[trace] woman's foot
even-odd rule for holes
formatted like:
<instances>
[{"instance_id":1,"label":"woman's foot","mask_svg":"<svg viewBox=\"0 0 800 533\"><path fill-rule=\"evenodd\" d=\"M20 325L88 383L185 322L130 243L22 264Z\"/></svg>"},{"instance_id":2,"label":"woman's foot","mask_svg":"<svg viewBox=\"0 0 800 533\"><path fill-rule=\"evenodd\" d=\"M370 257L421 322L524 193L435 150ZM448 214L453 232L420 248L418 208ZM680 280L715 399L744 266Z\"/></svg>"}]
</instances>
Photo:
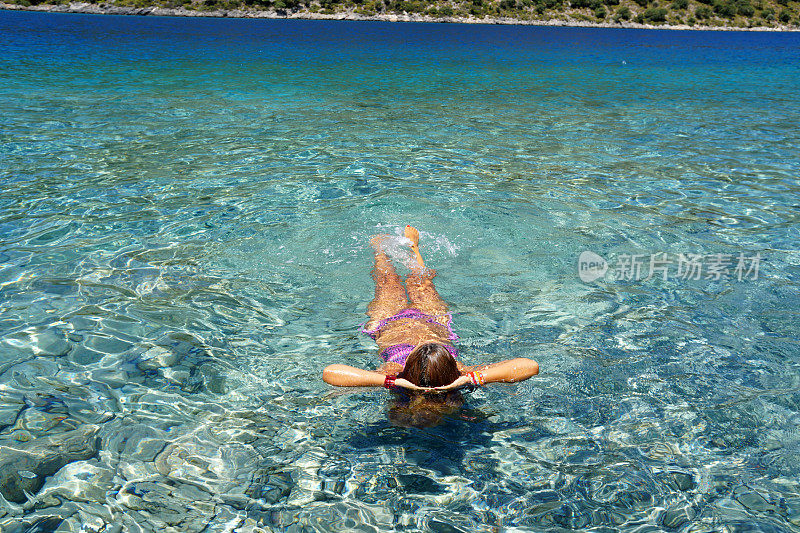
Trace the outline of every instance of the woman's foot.
<instances>
[{"instance_id":1,"label":"woman's foot","mask_svg":"<svg viewBox=\"0 0 800 533\"><path fill-rule=\"evenodd\" d=\"M415 256L420 269L425 269L425 265L419 250L418 244L419 242L419 231L415 228L410 225L406 225L404 234L411 242L411 249Z\"/></svg>"}]
</instances>

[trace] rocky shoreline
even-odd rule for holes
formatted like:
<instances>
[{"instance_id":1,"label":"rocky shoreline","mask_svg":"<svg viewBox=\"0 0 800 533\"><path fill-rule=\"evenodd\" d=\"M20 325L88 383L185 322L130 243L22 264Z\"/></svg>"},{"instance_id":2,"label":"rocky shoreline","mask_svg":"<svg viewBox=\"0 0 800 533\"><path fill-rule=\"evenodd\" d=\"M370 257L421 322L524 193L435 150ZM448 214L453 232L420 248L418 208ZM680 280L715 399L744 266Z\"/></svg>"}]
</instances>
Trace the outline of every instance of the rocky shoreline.
<instances>
[{"instance_id":1,"label":"rocky shoreline","mask_svg":"<svg viewBox=\"0 0 800 533\"><path fill-rule=\"evenodd\" d=\"M326 20L446 23L550 26L645 29L723 31L800 31L797 27L783 25L774 27L766 27L762 26L746 28L725 26L653 25L626 21L618 23L592 22L573 19L525 20L510 18L442 17L414 14L381 14L369 16L350 11L328 14L303 10L292 12L288 11L232 10L192 10L183 8L147 7L130 7L82 2L71 2L70 4L25 6L0 2L0 9L64 13L100 14L109 15L192 17L232 18L297 19Z\"/></svg>"}]
</instances>

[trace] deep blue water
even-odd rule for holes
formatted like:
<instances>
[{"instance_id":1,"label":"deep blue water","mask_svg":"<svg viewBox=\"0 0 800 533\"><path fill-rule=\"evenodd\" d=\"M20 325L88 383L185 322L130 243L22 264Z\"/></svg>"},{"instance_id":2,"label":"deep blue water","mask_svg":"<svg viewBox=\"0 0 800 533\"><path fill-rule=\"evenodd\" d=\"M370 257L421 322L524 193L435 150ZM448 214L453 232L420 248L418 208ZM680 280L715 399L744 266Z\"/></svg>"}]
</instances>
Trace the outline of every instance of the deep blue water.
<instances>
[{"instance_id":1,"label":"deep blue water","mask_svg":"<svg viewBox=\"0 0 800 533\"><path fill-rule=\"evenodd\" d=\"M0 464L0 476L41 480L26 503L0 504L0 529L78 531L119 525L126 531L368 530L373 531L794 531L800 528L800 320L798 316L800 185L800 33L695 32L465 25L86 16L0 11L0 445L26 449L82 431L97 435L97 449L51 473ZM334 391L320 380L323 366L333 363L377 367L376 346L355 331L372 296L370 234L398 232L408 222L422 229L421 247L451 308L465 363L534 357L543 371L531 381L472 392L464 409L433 429L402 428L390 423L389 396L380 390ZM589 250L609 260L609 275L588 283L578 278L578 256ZM699 254L700 279L679 277L679 255ZM643 276L626 280L621 264L634 253L643 257ZM658 271L648 280L649 259L660 252L669 260L667 280ZM738 257L759 259L758 275L736 276ZM728 260L719 279L708 273L717 253Z\"/></svg>"}]
</instances>

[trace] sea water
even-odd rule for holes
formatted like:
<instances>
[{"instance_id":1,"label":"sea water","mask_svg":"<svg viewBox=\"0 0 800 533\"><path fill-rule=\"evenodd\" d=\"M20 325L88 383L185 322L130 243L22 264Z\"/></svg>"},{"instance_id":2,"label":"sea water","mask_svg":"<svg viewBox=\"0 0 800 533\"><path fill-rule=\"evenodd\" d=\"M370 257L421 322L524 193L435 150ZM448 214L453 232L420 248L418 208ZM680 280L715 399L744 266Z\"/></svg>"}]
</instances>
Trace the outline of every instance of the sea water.
<instances>
[{"instance_id":1,"label":"sea water","mask_svg":"<svg viewBox=\"0 0 800 533\"><path fill-rule=\"evenodd\" d=\"M800 529L800 320L798 316L800 185L800 37L795 33L699 32L462 25L111 17L2 11L0 19L0 428L1 528L5 531L247 531L790 531ZM379 363L374 343L356 332L372 295L370 235L392 234L398 271L405 275L401 230L409 222L421 230L420 248L451 311L466 365L526 356L538 360L542 374L518 385L492 385L468 395L465 407L432 429L395 427L387 417L390 395L381 389L337 390L321 382L322 368L333 362L374 369ZM68 453L63 443L77 434L82 445ZM12 480L29 488L11 495Z\"/></svg>"}]
</instances>

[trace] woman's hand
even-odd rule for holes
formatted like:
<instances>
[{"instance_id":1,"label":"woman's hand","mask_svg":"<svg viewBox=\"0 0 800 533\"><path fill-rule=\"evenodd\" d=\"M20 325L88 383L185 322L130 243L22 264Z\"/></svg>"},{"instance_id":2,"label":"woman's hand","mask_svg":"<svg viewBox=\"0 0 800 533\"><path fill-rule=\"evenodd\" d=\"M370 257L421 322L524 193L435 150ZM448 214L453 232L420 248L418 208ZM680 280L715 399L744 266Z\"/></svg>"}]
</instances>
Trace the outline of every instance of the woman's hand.
<instances>
[{"instance_id":1,"label":"woman's hand","mask_svg":"<svg viewBox=\"0 0 800 533\"><path fill-rule=\"evenodd\" d=\"M419 392L445 392L459 387L470 382L469 378L465 376L462 376L452 383L446 386L438 387L421 387L403 378L399 378L395 379L394 384L395 386ZM466 381L461 381L463 377Z\"/></svg>"},{"instance_id":2,"label":"woman's hand","mask_svg":"<svg viewBox=\"0 0 800 533\"><path fill-rule=\"evenodd\" d=\"M398 378L394 380L394 385L400 387L416 391L427 391L432 389L423 387L416 385L409 381L404 378Z\"/></svg>"},{"instance_id":3,"label":"woman's hand","mask_svg":"<svg viewBox=\"0 0 800 533\"><path fill-rule=\"evenodd\" d=\"M454 381L446 386L436 387L431 390L444 392L460 388L468 385L472 383L468 375L462 375Z\"/></svg>"}]
</instances>

